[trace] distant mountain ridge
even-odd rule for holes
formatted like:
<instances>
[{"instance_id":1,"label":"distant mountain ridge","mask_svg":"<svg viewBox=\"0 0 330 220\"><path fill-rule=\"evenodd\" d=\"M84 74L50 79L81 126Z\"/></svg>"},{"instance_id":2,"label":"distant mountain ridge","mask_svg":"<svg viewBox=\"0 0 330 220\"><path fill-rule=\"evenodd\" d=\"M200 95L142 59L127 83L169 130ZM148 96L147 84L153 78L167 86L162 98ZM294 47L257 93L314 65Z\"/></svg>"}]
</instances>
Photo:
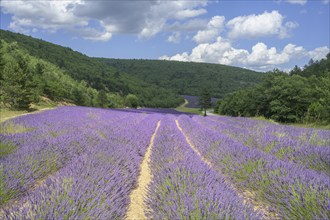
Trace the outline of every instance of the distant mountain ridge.
<instances>
[{"instance_id":1,"label":"distant mountain ridge","mask_svg":"<svg viewBox=\"0 0 330 220\"><path fill-rule=\"evenodd\" d=\"M75 80L79 81L83 80L91 87L99 91L104 91L125 96L129 94L135 94L139 99L139 105L147 107L175 107L184 101L179 95L191 95L198 96L201 89L205 87L209 89L213 97L220 98L227 94L240 89L249 87L259 83L265 74L241 68L215 64L184 62L156 60L131 60L100 58L92 58L68 48L28 36L3 30L0 30L0 39L4 40L9 43L13 42L17 42L20 48L25 49L30 55L54 64Z\"/></svg>"}]
</instances>

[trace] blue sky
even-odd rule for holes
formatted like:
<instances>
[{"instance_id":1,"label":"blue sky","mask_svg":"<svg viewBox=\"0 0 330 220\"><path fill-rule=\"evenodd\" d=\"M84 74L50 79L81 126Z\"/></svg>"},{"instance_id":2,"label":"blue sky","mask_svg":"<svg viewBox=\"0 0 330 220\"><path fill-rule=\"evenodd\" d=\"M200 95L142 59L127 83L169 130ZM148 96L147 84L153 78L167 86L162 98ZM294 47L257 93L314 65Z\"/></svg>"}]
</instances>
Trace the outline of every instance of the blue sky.
<instances>
[{"instance_id":1,"label":"blue sky","mask_svg":"<svg viewBox=\"0 0 330 220\"><path fill-rule=\"evenodd\" d=\"M143 1L124 0L96 1L73 0L47 1L1 0L1 28L25 34L74 49L89 56L115 58L157 59L217 63L242 67L262 71L267 71L276 68L289 71L296 64L301 67L307 63L311 58L315 60L324 58L329 51L329 0L280 0L210 1L206 0L194 1L161 1L157 0Z\"/></svg>"}]
</instances>

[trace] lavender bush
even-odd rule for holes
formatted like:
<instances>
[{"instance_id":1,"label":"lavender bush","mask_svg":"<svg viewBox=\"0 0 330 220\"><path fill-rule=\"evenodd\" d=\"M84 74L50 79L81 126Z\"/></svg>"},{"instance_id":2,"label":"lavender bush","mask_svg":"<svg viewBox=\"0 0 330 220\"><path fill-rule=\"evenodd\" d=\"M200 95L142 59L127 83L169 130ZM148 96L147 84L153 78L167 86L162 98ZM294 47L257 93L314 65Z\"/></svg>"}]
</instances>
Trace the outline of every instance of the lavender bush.
<instances>
[{"instance_id":1,"label":"lavender bush","mask_svg":"<svg viewBox=\"0 0 330 220\"><path fill-rule=\"evenodd\" d=\"M210 117L206 119L195 117L194 120L205 127L209 128L228 135L233 139L238 141L251 148L255 148L267 153L271 154L282 160L294 162L304 166L309 169L311 169L328 174L330 177L330 131L315 129L297 128L290 126L285 126L244 118L218 117Z\"/></svg>"},{"instance_id":2,"label":"lavender bush","mask_svg":"<svg viewBox=\"0 0 330 220\"><path fill-rule=\"evenodd\" d=\"M152 156L151 165L154 178L150 185L149 196L147 202L149 209L147 214L150 219L256 219L261 218L261 215L253 211L253 209L244 203L242 198L226 183L223 177L209 167L201 159L191 148L175 124L175 117L167 116L162 122L155 140Z\"/></svg>"},{"instance_id":3,"label":"lavender bush","mask_svg":"<svg viewBox=\"0 0 330 220\"><path fill-rule=\"evenodd\" d=\"M290 219L295 218L305 218L310 219L329 218L330 208L330 179L328 175L322 172L320 173L290 161L283 161L272 155L264 152L256 148L251 148L245 145L228 135L206 127L199 124L194 120L189 120L184 116L180 116L179 121L187 135L199 150L214 166L219 172L224 173L241 189L249 189L256 193L258 200L272 206L281 217Z\"/></svg>"},{"instance_id":4,"label":"lavender bush","mask_svg":"<svg viewBox=\"0 0 330 220\"><path fill-rule=\"evenodd\" d=\"M61 128L67 131L65 135L67 142L63 142L63 135L56 136L57 140L51 145L44 145L40 147L45 153L45 157L53 152L59 152L54 159L58 165L56 174L49 176L35 191L29 192L29 187L39 179L35 173L39 171L41 165L36 166L36 172L32 169L27 175L17 168L20 175L14 176L16 178L8 178L8 173L12 172L9 166L19 167L27 161L18 161L10 160L10 157L20 154L21 150L30 149L29 157L33 157L38 163L49 163L49 161L43 161L39 151L34 151L30 145L26 146L29 142L25 141L25 145L19 146L17 152L5 158L4 169L9 171L4 176L5 186L21 193L28 192L27 196L23 198L19 205L4 209L8 219L26 219L35 218L39 219L88 218L123 218L126 212L131 189L135 187L141 161L148 145L151 136L155 128L158 119L156 115L147 115L127 113L116 113L103 110L76 108L69 109L65 108L47 112L54 117L46 117L44 122L35 127L35 132L39 132L40 125L57 123L48 119L65 115L66 119L57 119L65 122L66 126ZM30 185L22 184L23 188L19 188L14 183L22 181L22 177L31 181ZM30 120L34 117L25 119L25 125L34 125ZM70 129L79 131L76 133L69 133ZM145 129L140 129L142 125ZM30 167L24 169L29 170Z\"/></svg>"}]
</instances>

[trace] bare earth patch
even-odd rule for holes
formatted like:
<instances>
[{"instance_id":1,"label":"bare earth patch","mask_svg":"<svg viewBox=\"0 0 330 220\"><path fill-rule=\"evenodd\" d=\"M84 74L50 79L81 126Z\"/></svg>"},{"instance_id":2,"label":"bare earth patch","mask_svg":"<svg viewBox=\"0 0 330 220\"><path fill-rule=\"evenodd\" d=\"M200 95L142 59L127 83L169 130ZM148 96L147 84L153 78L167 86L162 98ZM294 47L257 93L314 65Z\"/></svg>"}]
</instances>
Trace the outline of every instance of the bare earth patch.
<instances>
[{"instance_id":1,"label":"bare earth patch","mask_svg":"<svg viewBox=\"0 0 330 220\"><path fill-rule=\"evenodd\" d=\"M152 136L146 153L140 167L141 170L138 179L138 187L131 192L130 197L130 202L127 213L126 214L126 219L134 220L147 219L144 212L145 208L144 198L146 197L148 184L151 182L152 178L152 174L150 169L149 164L152 148L154 143L154 139L158 130L160 126L161 121L158 121L157 126Z\"/></svg>"}]
</instances>

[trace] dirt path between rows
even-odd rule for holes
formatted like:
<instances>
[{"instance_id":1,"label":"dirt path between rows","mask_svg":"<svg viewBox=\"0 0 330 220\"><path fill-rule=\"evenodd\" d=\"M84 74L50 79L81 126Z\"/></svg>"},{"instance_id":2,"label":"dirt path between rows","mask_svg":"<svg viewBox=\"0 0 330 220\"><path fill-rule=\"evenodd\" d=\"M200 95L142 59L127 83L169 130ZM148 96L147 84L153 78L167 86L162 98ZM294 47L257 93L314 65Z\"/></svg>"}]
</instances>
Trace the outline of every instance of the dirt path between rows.
<instances>
[{"instance_id":1,"label":"dirt path between rows","mask_svg":"<svg viewBox=\"0 0 330 220\"><path fill-rule=\"evenodd\" d=\"M175 122L177 126L177 127L183 135L185 137L186 141L193 150L201 157L202 161L208 165L210 167L212 167L211 163L205 159L194 145L190 140L184 133L183 130L180 125L177 119L176 118Z\"/></svg>"},{"instance_id":2,"label":"dirt path between rows","mask_svg":"<svg viewBox=\"0 0 330 220\"><path fill-rule=\"evenodd\" d=\"M145 204L144 199L146 197L148 184L151 182L152 178L152 174L149 165L150 158L155 137L162 121L158 121L157 126L152 136L146 153L141 164L140 169L140 174L138 178L138 185L136 189L134 189L130 195L130 202L127 213L126 214L126 219L134 220L147 219L144 212L145 208Z\"/></svg>"},{"instance_id":3,"label":"dirt path between rows","mask_svg":"<svg viewBox=\"0 0 330 220\"><path fill-rule=\"evenodd\" d=\"M248 191L246 191L240 192L230 181L226 180L226 182L232 189L236 191L238 195L244 199L244 203L247 204L251 205L254 209L254 211L260 211L263 215L264 219L280 219L278 215L276 213L270 212L268 211L269 207L264 204L259 204L261 203L257 202L255 197L252 192ZM175 121L178 128L185 138L190 147L200 156L202 161L208 165L209 167L213 169L213 167L211 163L204 157L201 154L198 150L190 140L185 134L177 119Z\"/></svg>"}]
</instances>

